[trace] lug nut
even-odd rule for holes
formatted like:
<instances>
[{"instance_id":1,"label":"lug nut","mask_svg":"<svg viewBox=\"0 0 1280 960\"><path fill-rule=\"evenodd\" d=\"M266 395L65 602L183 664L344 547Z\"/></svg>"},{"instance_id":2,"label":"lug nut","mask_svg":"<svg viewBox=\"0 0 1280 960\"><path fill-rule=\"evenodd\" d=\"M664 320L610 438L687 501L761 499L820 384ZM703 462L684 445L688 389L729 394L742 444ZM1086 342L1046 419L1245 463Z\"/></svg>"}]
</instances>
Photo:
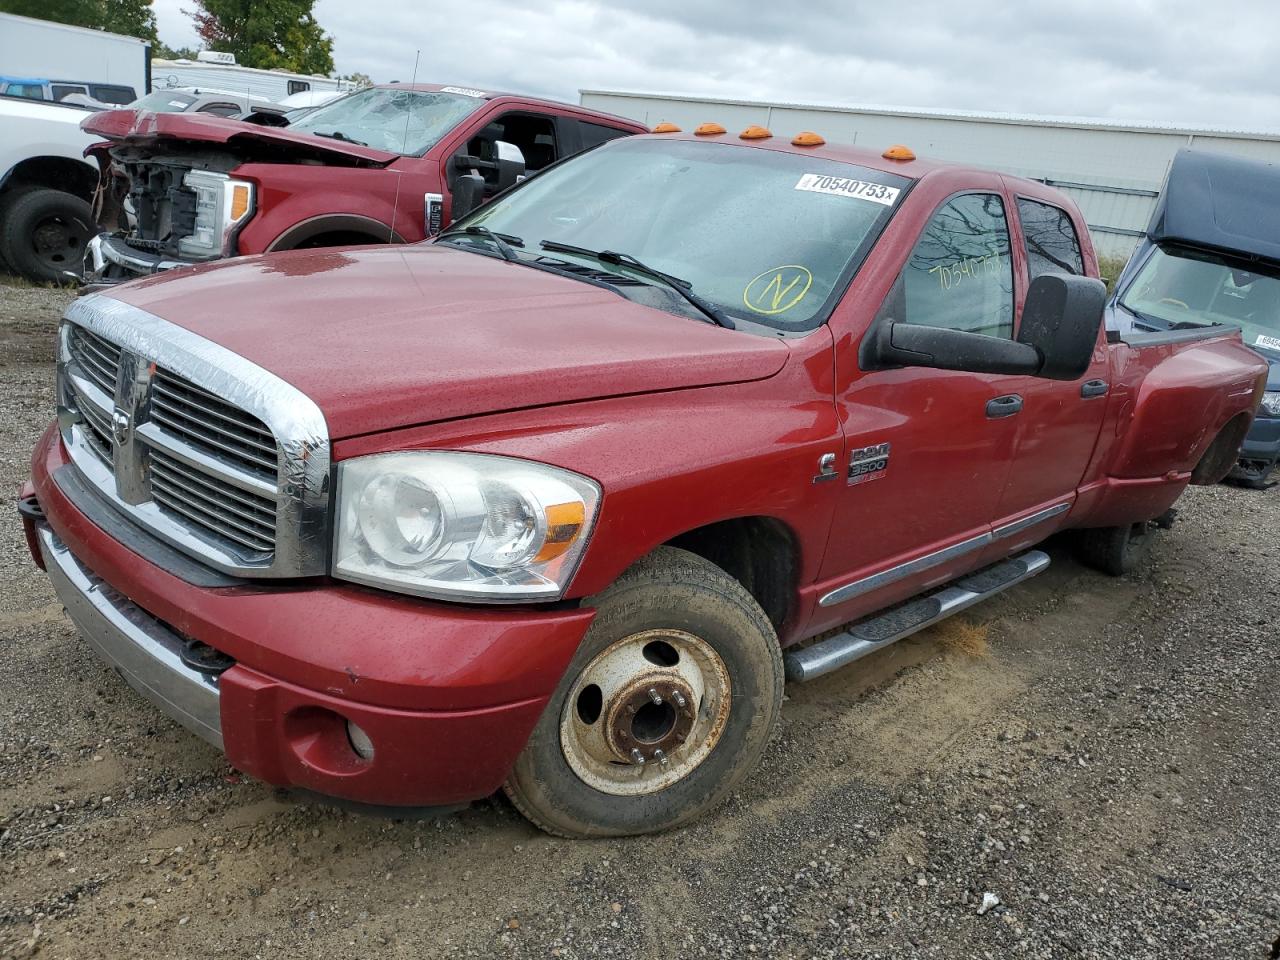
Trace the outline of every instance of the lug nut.
<instances>
[{"instance_id":1,"label":"lug nut","mask_svg":"<svg viewBox=\"0 0 1280 960\"><path fill-rule=\"evenodd\" d=\"M644 765L646 761L644 756L639 749L633 748L630 754L633 764L640 766Z\"/></svg>"},{"instance_id":2,"label":"lug nut","mask_svg":"<svg viewBox=\"0 0 1280 960\"><path fill-rule=\"evenodd\" d=\"M678 708L682 709L687 705L687 700L680 691L676 690L672 692L672 698Z\"/></svg>"},{"instance_id":3,"label":"lug nut","mask_svg":"<svg viewBox=\"0 0 1280 960\"><path fill-rule=\"evenodd\" d=\"M668 759L663 750L659 749L654 750L654 757L664 768L668 763Z\"/></svg>"},{"instance_id":4,"label":"lug nut","mask_svg":"<svg viewBox=\"0 0 1280 960\"><path fill-rule=\"evenodd\" d=\"M653 704L660 705L663 703L663 697L657 692L656 688L652 687L648 691L648 695Z\"/></svg>"}]
</instances>

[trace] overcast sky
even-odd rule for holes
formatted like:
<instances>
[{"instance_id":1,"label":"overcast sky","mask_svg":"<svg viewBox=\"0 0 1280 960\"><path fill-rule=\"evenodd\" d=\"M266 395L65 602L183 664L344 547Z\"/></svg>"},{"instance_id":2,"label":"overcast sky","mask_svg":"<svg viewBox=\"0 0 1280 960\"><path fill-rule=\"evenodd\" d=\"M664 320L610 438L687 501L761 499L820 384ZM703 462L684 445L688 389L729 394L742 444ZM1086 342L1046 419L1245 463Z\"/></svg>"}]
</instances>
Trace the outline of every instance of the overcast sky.
<instances>
[{"instance_id":1,"label":"overcast sky","mask_svg":"<svg viewBox=\"0 0 1280 960\"><path fill-rule=\"evenodd\" d=\"M597 0L502 0L449 4L392 0L318 0L314 13L334 39L337 71L367 73L377 81L410 80L416 51L421 50L419 80L533 93L576 102L581 87L816 103L911 106L1169 121L1260 129L1280 129L1280 3L1270 0L1062 0L1054 3L989 0L810 1L799 5L771 0L647 0L634 12ZM183 10L191 0L154 0L162 39L172 46L199 45Z\"/></svg>"}]
</instances>

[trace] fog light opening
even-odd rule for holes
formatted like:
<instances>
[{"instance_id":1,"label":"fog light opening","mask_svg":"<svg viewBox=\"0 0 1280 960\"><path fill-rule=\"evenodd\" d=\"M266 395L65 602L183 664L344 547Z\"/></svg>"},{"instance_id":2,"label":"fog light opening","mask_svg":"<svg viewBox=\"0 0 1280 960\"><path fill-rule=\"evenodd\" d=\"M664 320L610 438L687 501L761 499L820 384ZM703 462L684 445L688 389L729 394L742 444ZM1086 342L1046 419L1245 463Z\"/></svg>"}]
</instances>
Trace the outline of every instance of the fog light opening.
<instances>
[{"instance_id":1,"label":"fog light opening","mask_svg":"<svg viewBox=\"0 0 1280 960\"><path fill-rule=\"evenodd\" d=\"M349 742L355 753L364 760L372 760L375 752L373 744L367 733L355 723L349 720L346 724L346 729Z\"/></svg>"}]
</instances>

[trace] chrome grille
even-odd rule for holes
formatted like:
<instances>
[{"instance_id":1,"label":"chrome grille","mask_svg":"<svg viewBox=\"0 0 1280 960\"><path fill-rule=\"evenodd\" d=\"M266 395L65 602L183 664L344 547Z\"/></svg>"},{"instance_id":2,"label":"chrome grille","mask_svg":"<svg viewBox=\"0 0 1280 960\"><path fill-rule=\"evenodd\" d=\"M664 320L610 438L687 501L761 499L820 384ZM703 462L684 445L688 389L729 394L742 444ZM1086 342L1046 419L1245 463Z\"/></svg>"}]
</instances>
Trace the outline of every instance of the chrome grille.
<instances>
[{"instance_id":1,"label":"chrome grille","mask_svg":"<svg viewBox=\"0 0 1280 960\"><path fill-rule=\"evenodd\" d=\"M81 478L131 520L168 543L216 569L240 576L272 578L322 575L328 571L330 456L327 426L317 404L286 381L228 349L142 309L107 296L90 294L71 303L59 335L58 370L59 430L67 452Z\"/></svg>"},{"instance_id":2,"label":"chrome grille","mask_svg":"<svg viewBox=\"0 0 1280 960\"><path fill-rule=\"evenodd\" d=\"M275 500L240 491L153 449L150 461L150 483L152 496L157 503L212 535L228 539L252 551L266 553L274 548L276 512Z\"/></svg>"},{"instance_id":3,"label":"chrome grille","mask_svg":"<svg viewBox=\"0 0 1280 960\"><path fill-rule=\"evenodd\" d=\"M213 394L161 369L157 369L152 382L150 420L215 456L227 458L245 470L275 481L278 457L277 445L271 431L257 418L229 404Z\"/></svg>"},{"instance_id":4,"label":"chrome grille","mask_svg":"<svg viewBox=\"0 0 1280 960\"><path fill-rule=\"evenodd\" d=\"M120 348L87 330L81 327L72 326L70 336L70 346L71 354L82 374L109 397L114 397L120 361Z\"/></svg>"}]
</instances>

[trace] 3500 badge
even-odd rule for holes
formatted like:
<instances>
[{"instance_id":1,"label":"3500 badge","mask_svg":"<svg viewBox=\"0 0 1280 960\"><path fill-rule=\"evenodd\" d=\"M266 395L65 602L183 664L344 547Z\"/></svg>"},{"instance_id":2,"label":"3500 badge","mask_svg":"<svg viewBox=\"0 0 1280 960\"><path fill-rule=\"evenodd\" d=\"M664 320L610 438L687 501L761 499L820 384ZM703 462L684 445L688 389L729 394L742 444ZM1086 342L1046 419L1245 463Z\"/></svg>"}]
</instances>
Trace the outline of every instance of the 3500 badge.
<instances>
[{"instance_id":1,"label":"3500 badge","mask_svg":"<svg viewBox=\"0 0 1280 960\"><path fill-rule=\"evenodd\" d=\"M890 452L890 443L883 443L855 449L851 453L848 476L848 484L852 485L882 478L887 470Z\"/></svg>"}]
</instances>

